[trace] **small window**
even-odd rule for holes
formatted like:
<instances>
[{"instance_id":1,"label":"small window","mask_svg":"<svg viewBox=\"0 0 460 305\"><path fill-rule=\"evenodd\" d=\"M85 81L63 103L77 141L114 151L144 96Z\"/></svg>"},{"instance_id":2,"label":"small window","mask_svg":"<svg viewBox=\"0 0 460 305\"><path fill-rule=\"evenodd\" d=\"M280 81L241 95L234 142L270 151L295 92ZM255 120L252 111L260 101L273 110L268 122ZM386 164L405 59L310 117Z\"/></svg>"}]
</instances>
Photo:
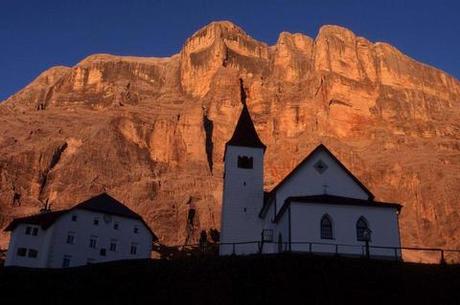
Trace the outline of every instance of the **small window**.
<instances>
[{"instance_id":1,"label":"small window","mask_svg":"<svg viewBox=\"0 0 460 305\"><path fill-rule=\"evenodd\" d=\"M110 245L110 246L109 250L113 252L117 251L117 241L115 240L111 240Z\"/></svg>"},{"instance_id":2,"label":"small window","mask_svg":"<svg viewBox=\"0 0 460 305\"><path fill-rule=\"evenodd\" d=\"M238 156L238 164L237 162L238 168L248 169L252 169L253 167L253 157L242 156Z\"/></svg>"},{"instance_id":3,"label":"small window","mask_svg":"<svg viewBox=\"0 0 460 305\"><path fill-rule=\"evenodd\" d=\"M66 242L68 244L74 244L75 242L75 233L73 232L68 232Z\"/></svg>"},{"instance_id":4,"label":"small window","mask_svg":"<svg viewBox=\"0 0 460 305\"><path fill-rule=\"evenodd\" d=\"M327 164L323 161L321 159L317 161L314 165L314 167L319 174L323 174L328 168Z\"/></svg>"},{"instance_id":5,"label":"small window","mask_svg":"<svg viewBox=\"0 0 460 305\"><path fill-rule=\"evenodd\" d=\"M72 215L72 218L71 218L73 222L76 222L77 220L77 215Z\"/></svg>"},{"instance_id":6,"label":"small window","mask_svg":"<svg viewBox=\"0 0 460 305\"><path fill-rule=\"evenodd\" d=\"M89 238L91 239L90 240L89 247L95 249L97 245L97 237L93 236Z\"/></svg>"},{"instance_id":7,"label":"small window","mask_svg":"<svg viewBox=\"0 0 460 305\"><path fill-rule=\"evenodd\" d=\"M365 235L367 231L369 235L369 228L367 220L363 217L360 217L357 222L356 225L356 232L357 240L360 241L366 241Z\"/></svg>"},{"instance_id":8,"label":"small window","mask_svg":"<svg viewBox=\"0 0 460 305\"><path fill-rule=\"evenodd\" d=\"M100 251L100 255L102 256L106 256L106 249L105 248L101 248Z\"/></svg>"},{"instance_id":9,"label":"small window","mask_svg":"<svg viewBox=\"0 0 460 305\"><path fill-rule=\"evenodd\" d=\"M31 235L32 229L32 227L28 226L27 225L25 232L26 235Z\"/></svg>"},{"instance_id":10,"label":"small window","mask_svg":"<svg viewBox=\"0 0 460 305\"><path fill-rule=\"evenodd\" d=\"M114 227L113 225L114 230L118 230L119 228L119 223L114 223Z\"/></svg>"},{"instance_id":11,"label":"small window","mask_svg":"<svg viewBox=\"0 0 460 305\"><path fill-rule=\"evenodd\" d=\"M262 241L267 242L273 242L273 230L269 229L264 229L262 232Z\"/></svg>"},{"instance_id":12,"label":"small window","mask_svg":"<svg viewBox=\"0 0 460 305\"><path fill-rule=\"evenodd\" d=\"M29 249L28 252L28 257L33 258L37 258L38 255L38 251L35 249Z\"/></svg>"},{"instance_id":13,"label":"small window","mask_svg":"<svg viewBox=\"0 0 460 305\"><path fill-rule=\"evenodd\" d=\"M38 228L37 227L33 227L35 228L32 228L32 234L33 236L37 236L38 232Z\"/></svg>"},{"instance_id":14,"label":"small window","mask_svg":"<svg viewBox=\"0 0 460 305\"><path fill-rule=\"evenodd\" d=\"M130 253L132 255L136 255L137 253L137 244L133 243L131 244Z\"/></svg>"},{"instance_id":15,"label":"small window","mask_svg":"<svg viewBox=\"0 0 460 305\"><path fill-rule=\"evenodd\" d=\"M72 256L68 255L64 255L62 265L63 268L69 267L70 265Z\"/></svg>"},{"instance_id":16,"label":"small window","mask_svg":"<svg viewBox=\"0 0 460 305\"><path fill-rule=\"evenodd\" d=\"M98 226L99 224L99 218L94 218L93 223L94 225Z\"/></svg>"},{"instance_id":17,"label":"small window","mask_svg":"<svg viewBox=\"0 0 460 305\"><path fill-rule=\"evenodd\" d=\"M136 235L139 231L139 229L136 225L134 228L134 232Z\"/></svg>"},{"instance_id":18,"label":"small window","mask_svg":"<svg viewBox=\"0 0 460 305\"><path fill-rule=\"evenodd\" d=\"M321 239L333 239L333 228L332 221L329 215L324 215L321 220Z\"/></svg>"},{"instance_id":19,"label":"small window","mask_svg":"<svg viewBox=\"0 0 460 305\"><path fill-rule=\"evenodd\" d=\"M26 256L27 250L26 248L18 248L17 251L17 256L21 256L22 257Z\"/></svg>"}]
</instances>

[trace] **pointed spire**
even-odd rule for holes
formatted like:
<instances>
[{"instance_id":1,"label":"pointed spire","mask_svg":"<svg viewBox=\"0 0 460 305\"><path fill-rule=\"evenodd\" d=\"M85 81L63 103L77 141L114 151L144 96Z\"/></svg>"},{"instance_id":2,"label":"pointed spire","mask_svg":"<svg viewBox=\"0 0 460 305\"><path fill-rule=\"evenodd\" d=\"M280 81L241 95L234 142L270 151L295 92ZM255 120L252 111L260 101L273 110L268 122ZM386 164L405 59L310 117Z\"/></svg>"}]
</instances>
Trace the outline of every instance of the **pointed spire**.
<instances>
[{"instance_id":1,"label":"pointed spire","mask_svg":"<svg viewBox=\"0 0 460 305\"><path fill-rule=\"evenodd\" d=\"M265 151L266 147L262 142L259 137L255 128L248 109L246 102L247 96L244 88L242 79L240 79L240 89L241 101L243 105L243 108L238 121L232 137L226 144L228 145L248 147L261 148Z\"/></svg>"}]
</instances>

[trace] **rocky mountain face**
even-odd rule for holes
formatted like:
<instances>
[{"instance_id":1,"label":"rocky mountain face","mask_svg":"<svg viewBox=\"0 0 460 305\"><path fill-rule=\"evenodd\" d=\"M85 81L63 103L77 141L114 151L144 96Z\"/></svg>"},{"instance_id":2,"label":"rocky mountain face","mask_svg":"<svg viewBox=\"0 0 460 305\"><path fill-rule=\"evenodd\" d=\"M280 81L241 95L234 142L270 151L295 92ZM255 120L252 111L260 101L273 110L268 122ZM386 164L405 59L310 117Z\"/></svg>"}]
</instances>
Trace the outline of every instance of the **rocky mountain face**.
<instances>
[{"instance_id":1,"label":"rocky mountain face","mask_svg":"<svg viewBox=\"0 0 460 305\"><path fill-rule=\"evenodd\" d=\"M34 213L48 200L54 210L68 207L105 190L145 217L162 242L171 245L196 241L202 229L219 228L222 187L224 143L230 138L241 109L239 79L243 79L248 105L260 136L267 147L265 162L266 188L270 189L316 146L322 142L382 201L399 202L404 205L400 219L403 245L460 248L460 82L442 71L415 61L387 43L373 43L339 26L323 26L315 39L301 34L281 33L276 44L271 46L252 38L234 24L225 21L212 23L198 31L186 41L180 53L167 58L124 57L101 54L90 56L73 67L54 67L44 72L27 87L0 104L0 224L3 228L13 217ZM197 213L191 226L186 222L190 201L195 201ZM407 253L407 258L428 260L428 255ZM1 247L7 247L7 235L2 234Z\"/></svg>"}]
</instances>

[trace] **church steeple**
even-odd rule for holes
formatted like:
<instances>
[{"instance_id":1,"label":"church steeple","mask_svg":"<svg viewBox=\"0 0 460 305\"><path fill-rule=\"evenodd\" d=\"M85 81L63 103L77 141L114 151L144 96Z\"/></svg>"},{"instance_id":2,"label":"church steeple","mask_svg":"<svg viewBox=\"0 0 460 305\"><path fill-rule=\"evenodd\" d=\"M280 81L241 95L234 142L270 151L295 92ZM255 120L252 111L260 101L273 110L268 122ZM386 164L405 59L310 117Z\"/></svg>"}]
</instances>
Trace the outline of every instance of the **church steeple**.
<instances>
[{"instance_id":1,"label":"church steeple","mask_svg":"<svg viewBox=\"0 0 460 305\"><path fill-rule=\"evenodd\" d=\"M248 109L247 107L246 100L247 96L243 86L243 82L240 78L240 85L241 101L243 105L243 108L238 121L232 137L226 144L228 145L245 147L262 148L265 152L266 146L262 142L259 137L255 128Z\"/></svg>"}]
</instances>

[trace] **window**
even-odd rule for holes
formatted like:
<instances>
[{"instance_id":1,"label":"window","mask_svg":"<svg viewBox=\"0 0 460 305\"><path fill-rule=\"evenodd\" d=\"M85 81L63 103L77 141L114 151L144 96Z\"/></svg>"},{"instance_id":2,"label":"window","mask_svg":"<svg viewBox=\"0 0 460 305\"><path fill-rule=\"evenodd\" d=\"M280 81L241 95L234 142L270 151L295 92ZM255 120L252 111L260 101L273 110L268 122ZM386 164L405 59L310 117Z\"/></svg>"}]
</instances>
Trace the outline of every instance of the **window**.
<instances>
[{"instance_id":1,"label":"window","mask_svg":"<svg viewBox=\"0 0 460 305\"><path fill-rule=\"evenodd\" d=\"M71 218L73 222L76 222L77 220L77 215L72 215L72 218Z\"/></svg>"},{"instance_id":2,"label":"window","mask_svg":"<svg viewBox=\"0 0 460 305\"><path fill-rule=\"evenodd\" d=\"M70 266L71 260L72 257L69 255L64 255L63 260L62 267L65 268Z\"/></svg>"},{"instance_id":3,"label":"window","mask_svg":"<svg viewBox=\"0 0 460 305\"><path fill-rule=\"evenodd\" d=\"M28 252L28 257L32 258L36 258L38 255L38 251L35 249L29 249Z\"/></svg>"},{"instance_id":4,"label":"window","mask_svg":"<svg viewBox=\"0 0 460 305\"><path fill-rule=\"evenodd\" d=\"M365 232L368 231L369 233L369 228L367 220L363 217L360 217L357 222L356 225L356 232L357 240L360 241L365 241Z\"/></svg>"},{"instance_id":5,"label":"window","mask_svg":"<svg viewBox=\"0 0 460 305\"><path fill-rule=\"evenodd\" d=\"M273 242L273 230L269 229L264 229L262 232L262 241L267 242Z\"/></svg>"},{"instance_id":6,"label":"window","mask_svg":"<svg viewBox=\"0 0 460 305\"><path fill-rule=\"evenodd\" d=\"M317 161L314 165L314 167L319 174L323 174L328 168L328 167L321 159Z\"/></svg>"},{"instance_id":7,"label":"window","mask_svg":"<svg viewBox=\"0 0 460 305\"><path fill-rule=\"evenodd\" d=\"M321 239L333 239L333 228L332 221L329 215L327 215L327 214L323 216L321 220Z\"/></svg>"},{"instance_id":8,"label":"window","mask_svg":"<svg viewBox=\"0 0 460 305\"><path fill-rule=\"evenodd\" d=\"M238 168L248 169L252 169L253 167L253 157L242 156L238 156L238 160L237 164Z\"/></svg>"},{"instance_id":9,"label":"window","mask_svg":"<svg viewBox=\"0 0 460 305\"><path fill-rule=\"evenodd\" d=\"M94 218L93 223L93 224L97 226L98 224L99 226L99 218Z\"/></svg>"},{"instance_id":10,"label":"window","mask_svg":"<svg viewBox=\"0 0 460 305\"><path fill-rule=\"evenodd\" d=\"M114 223L114 227L113 225L114 230L118 230L119 228L119 223Z\"/></svg>"},{"instance_id":11,"label":"window","mask_svg":"<svg viewBox=\"0 0 460 305\"><path fill-rule=\"evenodd\" d=\"M136 233L136 235L139 231L139 229L136 225L134 228L134 233Z\"/></svg>"},{"instance_id":12,"label":"window","mask_svg":"<svg viewBox=\"0 0 460 305\"><path fill-rule=\"evenodd\" d=\"M22 257L26 256L27 249L25 248L18 248L17 251L17 256L21 256Z\"/></svg>"},{"instance_id":13,"label":"window","mask_svg":"<svg viewBox=\"0 0 460 305\"><path fill-rule=\"evenodd\" d=\"M106 256L106 249L105 248L101 248L100 251L100 255L102 256Z\"/></svg>"},{"instance_id":14,"label":"window","mask_svg":"<svg viewBox=\"0 0 460 305\"><path fill-rule=\"evenodd\" d=\"M132 243L131 245L130 252L131 255L136 255L137 251L137 245L136 243Z\"/></svg>"},{"instance_id":15,"label":"window","mask_svg":"<svg viewBox=\"0 0 460 305\"><path fill-rule=\"evenodd\" d=\"M97 244L97 237L95 236L91 236L90 239L89 247L92 248L96 248Z\"/></svg>"},{"instance_id":16,"label":"window","mask_svg":"<svg viewBox=\"0 0 460 305\"><path fill-rule=\"evenodd\" d=\"M25 230L25 234L27 235L31 235L36 236L38 235L38 227L27 226Z\"/></svg>"},{"instance_id":17,"label":"window","mask_svg":"<svg viewBox=\"0 0 460 305\"><path fill-rule=\"evenodd\" d=\"M67 238L66 241L67 244L74 244L75 242L75 233L73 232L68 232Z\"/></svg>"},{"instance_id":18,"label":"window","mask_svg":"<svg viewBox=\"0 0 460 305\"><path fill-rule=\"evenodd\" d=\"M113 252L115 252L117 249L117 241L115 240L111 240L110 245L110 246L109 250Z\"/></svg>"}]
</instances>

